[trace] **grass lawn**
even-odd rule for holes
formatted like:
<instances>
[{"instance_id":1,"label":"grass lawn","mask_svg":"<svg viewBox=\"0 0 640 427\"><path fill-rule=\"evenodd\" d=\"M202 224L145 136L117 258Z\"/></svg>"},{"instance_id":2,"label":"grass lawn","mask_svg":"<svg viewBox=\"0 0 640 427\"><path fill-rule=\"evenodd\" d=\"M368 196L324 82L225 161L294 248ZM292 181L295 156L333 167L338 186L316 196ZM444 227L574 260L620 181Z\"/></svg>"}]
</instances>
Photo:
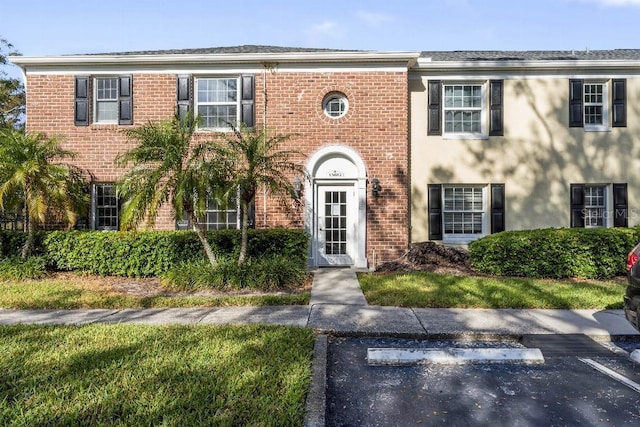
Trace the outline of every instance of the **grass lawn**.
<instances>
[{"instance_id":1,"label":"grass lawn","mask_svg":"<svg viewBox=\"0 0 640 427\"><path fill-rule=\"evenodd\" d=\"M458 276L425 272L413 272L411 273L381 274L364 273L359 275L360 284L369 304L376 305L433 308L507 308L582 309L617 309L622 308L625 284L619 281L569 280L550 280L502 277Z\"/></svg>"},{"instance_id":2,"label":"grass lawn","mask_svg":"<svg viewBox=\"0 0 640 427\"><path fill-rule=\"evenodd\" d=\"M309 384L314 338L311 330L276 326L175 326L166 327L131 325L43 326L0 326L0 425L24 426L47 425L158 425L193 426L212 425L235 426L240 425L289 426L302 425L305 398Z\"/></svg>"},{"instance_id":3,"label":"grass lawn","mask_svg":"<svg viewBox=\"0 0 640 427\"><path fill-rule=\"evenodd\" d=\"M80 276L73 278L50 278L37 280L11 281L0 282L0 307L15 309L68 309L91 308L113 308L117 309L132 308L192 307L260 305L286 305L309 304L310 292L269 294L261 295L240 295L188 296L171 297L163 296L137 296L118 291L95 283L97 281Z\"/></svg>"}]
</instances>

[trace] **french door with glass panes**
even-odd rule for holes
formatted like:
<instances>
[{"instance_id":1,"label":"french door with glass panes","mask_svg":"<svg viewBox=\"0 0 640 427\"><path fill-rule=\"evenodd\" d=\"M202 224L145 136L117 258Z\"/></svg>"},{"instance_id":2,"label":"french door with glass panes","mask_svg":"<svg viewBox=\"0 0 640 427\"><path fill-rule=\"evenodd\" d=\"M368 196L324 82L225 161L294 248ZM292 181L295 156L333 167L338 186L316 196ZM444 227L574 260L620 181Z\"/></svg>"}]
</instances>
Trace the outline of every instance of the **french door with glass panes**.
<instances>
[{"instance_id":1,"label":"french door with glass panes","mask_svg":"<svg viewBox=\"0 0 640 427\"><path fill-rule=\"evenodd\" d=\"M317 185L316 190L316 248L319 265L330 266L348 266L353 264L353 257L355 244L357 207L354 184L333 185Z\"/></svg>"}]
</instances>

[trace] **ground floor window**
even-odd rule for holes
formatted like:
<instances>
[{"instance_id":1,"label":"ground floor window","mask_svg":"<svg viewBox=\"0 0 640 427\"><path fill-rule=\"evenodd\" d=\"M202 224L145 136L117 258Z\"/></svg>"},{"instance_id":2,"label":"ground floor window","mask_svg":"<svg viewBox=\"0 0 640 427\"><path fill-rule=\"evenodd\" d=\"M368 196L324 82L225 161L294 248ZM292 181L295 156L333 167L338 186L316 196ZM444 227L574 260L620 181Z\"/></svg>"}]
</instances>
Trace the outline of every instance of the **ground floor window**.
<instances>
[{"instance_id":1,"label":"ground floor window","mask_svg":"<svg viewBox=\"0 0 640 427\"><path fill-rule=\"evenodd\" d=\"M428 184L428 223L430 240L441 240L446 243L465 244L491 233L497 233L505 230L506 222L505 211L505 183L492 183L490 184Z\"/></svg>"},{"instance_id":2,"label":"ground floor window","mask_svg":"<svg viewBox=\"0 0 640 427\"><path fill-rule=\"evenodd\" d=\"M604 227L607 225L605 216L606 208L606 187L598 185L599 186L585 186L585 193L584 197L585 201L584 215L585 219L585 227L589 228Z\"/></svg>"},{"instance_id":3,"label":"ground floor window","mask_svg":"<svg viewBox=\"0 0 640 427\"><path fill-rule=\"evenodd\" d=\"M15 231L25 231L26 223L25 218L22 212L18 213L14 212L0 212L0 230Z\"/></svg>"},{"instance_id":4,"label":"ground floor window","mask_svg":"<svg viewBox=\"0 0 640 427\"><path fill-rule=\"evenodd\" d=\"M92 185L92 229L99 230L118 231L119 227L119 202L115 183L97 183Z\"/></svg>"},{"instance_id":5,"label":"ground floor window","mask_svg":"<svg viewBox=\"0 0 640 427\"><path fill-rule=\"evenodd\" d=\"M200 219L200 223L208 230L232 229L236 229L240 228L240 222L241 218L239 214L240 213L239 204L238 199L234 198L224 205L223 205L213 200L208 200L205 215Z\"/></svg>"},{"instance_id":6,"label":"ground floor window","mask_svg":"<svg viewBox=\"0 0 640 427\"><path fill-rule=\"evenodd\" d=\"M580 183L578 184L570 184L570 198L571 214L570 223L571 227L583 227L587 228L610 227L628 227L628 208L627 183Z\"/></svg>"},{"instance_id":7,"label":"ground floor window","mask_svg":"<svg viewBox=\"0 0 640 427\"><path fill-rule=\"evenodd\" d=\"M203 216L199 218L199 224L205 229L210 230L233 229L237 229L241 228L242 216L238 197L232 197L227 203L222 204L212 199L208 200L206 206L206 210ZM191 229L191 224L185 212L182 222L181 220L176 223L176 229L185 230ZM253 209L249 211L250 222L250 226L253 226Z\"/></svg>"},{"instance_id":8,"label":"ground floor window","mask_svg":"<svg viewBox=\"0 0 640 427\"><path fill-rule=\"evenodd\" d=\"M463 235L474 234L483 234L484 200L484 191L482 187L444 187L443 195L444 229L445 234Z\"/></svg>"}]
</instances>

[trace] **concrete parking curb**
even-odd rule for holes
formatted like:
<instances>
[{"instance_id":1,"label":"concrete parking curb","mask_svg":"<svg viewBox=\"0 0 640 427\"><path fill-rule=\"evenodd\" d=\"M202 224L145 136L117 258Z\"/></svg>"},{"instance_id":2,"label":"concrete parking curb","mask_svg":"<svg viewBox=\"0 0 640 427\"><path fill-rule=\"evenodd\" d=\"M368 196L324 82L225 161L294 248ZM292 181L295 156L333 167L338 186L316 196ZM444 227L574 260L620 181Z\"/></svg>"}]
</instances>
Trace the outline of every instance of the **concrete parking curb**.
<instances>
[{"instance_id":1,"label":"concrete parking curb","mask_svg":"<svg viewBox=\"0 0 640 427\"><path fill-rule=\"evenodd\" d=\"M318 335L315 341L312 368L312 377L310 386L306 401L303 426L308 427L325 427L326 405L326 380L327 356L328 340L326 335Z\"/></svg>"}]
</instances>

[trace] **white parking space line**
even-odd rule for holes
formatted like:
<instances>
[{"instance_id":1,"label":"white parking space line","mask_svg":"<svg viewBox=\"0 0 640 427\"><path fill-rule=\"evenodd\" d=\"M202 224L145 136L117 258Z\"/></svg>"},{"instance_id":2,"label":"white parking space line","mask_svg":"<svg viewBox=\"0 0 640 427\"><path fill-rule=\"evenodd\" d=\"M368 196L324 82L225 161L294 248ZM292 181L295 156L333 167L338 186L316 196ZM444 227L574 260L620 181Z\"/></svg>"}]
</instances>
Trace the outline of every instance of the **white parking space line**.
<instances>
[{"instance_id":1,"label":"white parking space line","mask_svg":"<svg viewBox=\"0 0 640 427\"><path fill-rule=\"evenodd\" d=\"M367 358L369 366L377 366L392 365L401 366L421 364L471 364L475 363L482 364L537 364L544 363L544 357L539 349L528 348L524 349L512 348L485 348L481 349L465 348L445 348L441 349L429 348L368 348Z\"/></svg>"},{"instance_id":2,"label":"white parking space line","mask_svg":"<svg viewBox=\"0 0 640 427\"><path fill-rule=\"evenodd\" d=\"M602 373L623 384L627 386L636 392L640 393L640 384L637 383L610 369L592 360L593 359L577 358L582 362L588 365Z\"/></svg>"}]
</instances>

